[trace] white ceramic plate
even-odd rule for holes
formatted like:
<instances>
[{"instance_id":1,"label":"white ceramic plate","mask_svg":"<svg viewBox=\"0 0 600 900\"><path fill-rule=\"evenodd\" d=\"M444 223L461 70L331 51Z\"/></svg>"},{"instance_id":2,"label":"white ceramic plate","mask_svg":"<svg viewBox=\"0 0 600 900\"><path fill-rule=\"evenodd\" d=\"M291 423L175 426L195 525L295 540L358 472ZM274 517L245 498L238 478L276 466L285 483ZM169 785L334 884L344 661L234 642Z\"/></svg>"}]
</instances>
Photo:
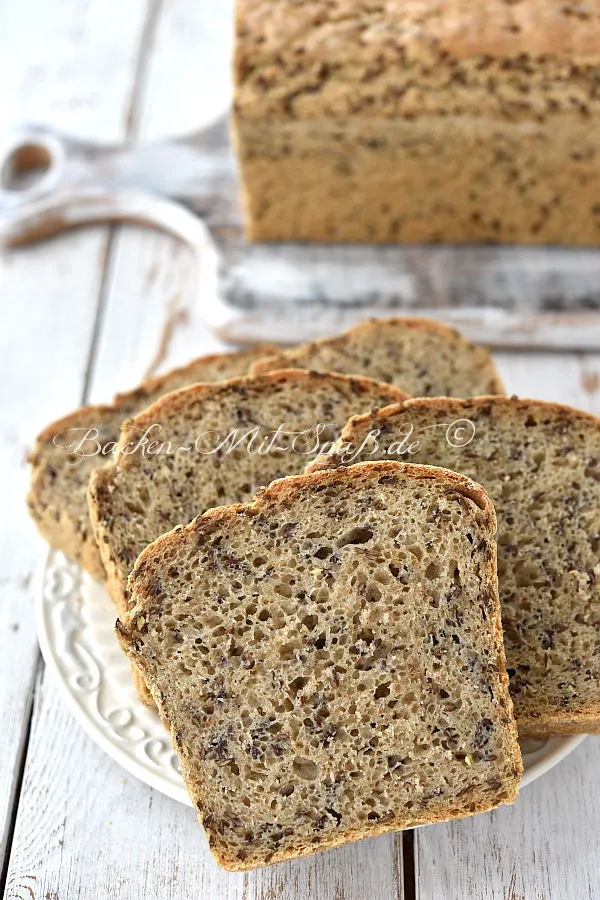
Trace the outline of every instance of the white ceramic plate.
<instances>
[{"instance_id":1,"label":"white ceramic plate","mask_svg":"<svg viewBox=\"0 0 600 900\"><path fill-rule=\"evenodd\" d=\"M170 797L190 806L190 801L181 778L178 760L158 716L139 702L130 677L128 663L118 647L113 632L115 616L114 608L104 588L61 554L51 551L43 569L40 589L37 593L36 620L38 637L44 658L74 716L97 744L131 774ZM525 769L522 786L530 783L551 769L575 749L585 736L522 742Z\"/></svg>"}]
</instances>

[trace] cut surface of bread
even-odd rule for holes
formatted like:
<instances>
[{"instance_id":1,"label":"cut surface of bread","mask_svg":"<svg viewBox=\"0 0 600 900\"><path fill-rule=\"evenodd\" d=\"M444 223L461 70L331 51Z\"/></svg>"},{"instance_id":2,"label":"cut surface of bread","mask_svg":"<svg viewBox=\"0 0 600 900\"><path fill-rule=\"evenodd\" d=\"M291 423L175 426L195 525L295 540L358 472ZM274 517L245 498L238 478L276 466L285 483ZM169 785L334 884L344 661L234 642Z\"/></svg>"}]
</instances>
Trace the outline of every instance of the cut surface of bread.
<instances>
[{"instance_id":1,"label":"cut surface of bread","mask_svg":"<svg viewBox=\"0 0 600 900\"><path fill-rule=\"evenodd\" d=\"M467 340L456 330L429 319L407 318L393 318L366 321L342 334L295 347L258 361L251 368L252 374L291 366L321 371L335 371L347 374L359 374L384 382L398 385L412 397L435 396L470 397L485 394L504 394L504 387L488 350Z\"/></svg>"},{"instance_id":2,"label":"cut surface of bread","mask_svg":"<svg viewBox=\"0 0 600 900\"><path fill-rule=\"evenodd\" d=\"M367 379L290 369L253 378L243 378L212 384L199 384L167 395L124 425L113 462L91 474L88 496L92 524L108 579L108 588L121 612L127 607L126 580L140 552L157 537L212 507L249 500L259 488L282 476L299 473L315 455L316 442L337 437L345 421L354 414L407 398L399 389ZM146 436L158 446L141 446L140 439ZM323 434L316 434L319 425L324 426Z\"/></svg>"},{"instance_id":3,"label":"cut surface of bread","mask_svg":"<svg viewBox=\"0 0 600 900\"><path fill-rule=\"evenodd\" d=\"M104 465L118 440L121 426L124 421L142 410L163 394L193 383L219 381L245 374L252 362L274 350L274 346L264 345L241 351L200 357L187 365L145 382L132 391L117 395L111 405L87 405L46 427L38 437L29 460L32 466L31 486L28 496L28 506L41 534L51 545L76 560L93 576L100 579L104 578L104 570L90 526L86 497L87 486L91 470Z\"/></svg>"},{"instance_id":4,"label":"cut surface of bread","mask_svg":"<svg viewBox=\"0 0 600 900\"><path fill-rule=\"evenodd\" d=\"M370 416L355 418L344 429L337 449L314 465L314 470L367 460L398 458L454 469L482 483L493 500L498 518L498 567L505 642L512 695L520 734L532 736L600 732L600 420L588 414L556 404L513 398L478 398L474 400L412 400Z\"/></svg>"},{"instance_id":5,"label":"cut surface of bread","mask_svg":"<svg viewBox=\"0 0 600 900\"><path fill-rule=\"evenodd\" d=\"M392 830L469 815L515 799L522 767L505 667L497 590L494 509L482 488L459 475L434 468L383 462L279 480L247 504L215 509L154 542L140 557L130 579L134 607L116 626L122 648L146 678L181 759L183 775L217 862L229 870L247 869L300 856Z\"/></svg>"}]
</instances>

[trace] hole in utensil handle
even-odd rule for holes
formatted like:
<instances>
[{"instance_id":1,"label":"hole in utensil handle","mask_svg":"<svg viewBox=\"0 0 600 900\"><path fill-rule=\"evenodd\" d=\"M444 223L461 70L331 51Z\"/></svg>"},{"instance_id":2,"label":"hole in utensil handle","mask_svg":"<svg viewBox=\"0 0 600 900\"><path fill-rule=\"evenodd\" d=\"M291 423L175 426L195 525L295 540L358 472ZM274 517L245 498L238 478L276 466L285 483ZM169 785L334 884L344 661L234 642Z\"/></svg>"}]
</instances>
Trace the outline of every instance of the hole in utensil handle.
<instances>
[{"instance_id":1,"label":"hole in utensil handle","mask_svg":"<svg viewBox=\"0 0 600 900\"><path fill-rule=\"evenodd\" d=\"M16 192L26 191L37 185L50 169L53 163L53 157L49 148L41 143L28 142L16 147L9 153L2 166L0 173L0 185L4 190Z\"/></svg>"}]
</instances>

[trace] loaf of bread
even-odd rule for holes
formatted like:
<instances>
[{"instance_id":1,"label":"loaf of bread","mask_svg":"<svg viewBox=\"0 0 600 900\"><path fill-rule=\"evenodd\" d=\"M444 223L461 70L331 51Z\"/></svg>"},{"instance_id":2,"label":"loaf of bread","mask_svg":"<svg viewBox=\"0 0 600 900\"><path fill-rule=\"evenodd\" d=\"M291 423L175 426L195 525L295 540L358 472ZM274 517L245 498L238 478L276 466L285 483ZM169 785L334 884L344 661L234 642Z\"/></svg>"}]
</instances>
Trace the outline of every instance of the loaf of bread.
<instances>
[{"instance_id":1,"label":"loaf of bread","mask_svg":"<svg viewBox=\"0 0 600 900\"><path fill-rule=\"evenodd\" d=\"M111 405L86 406L51 424L41 432L29 457L32 468L31 484L28 499L29 510L43 536L51 546L62 551L77 561L94 577L103 579L104 571L95 541L90 528L86 497L89 476L92 470L105 464L118 440L122 423L168 392L196 382L219 381L245 374L251 362L277 349L272 346L265 345L238 352L200 357L189 364L159 377L148 380L132 391L117 396Z\"/></svg>"},{"instance_id":2,"label":"loaf of bread","mask_svg":"<svg viewBox=\"0 0 600 900\"><path fill-rule=\"evenodd\" d=\"M480 398L473 400L415 400L352 420L344 429L339 444L330 457L317 461L314 470L375 459L398 459L446 467L463 473L483 484L494 502L498 519L498 567L505 642L512 694L520 735L540 736L600 732L600 420L586 413L554 404L514 398ZM440 513L434 509L430 513L434 520Z\"/></svg>"},{"instance_id":3,"label":"loaf of bread","mask_svg":"<svg viewBox=\"0 0 600 900\"><path fill-rule=\"evenodd\" d=\"M181 759L183 776L217 862L229 870L250 869L401 828L469 815L515 799L522 766L507 684L497 592L494 509L481 487L452 472L391 462L370 464L277 481L247 504L216 509L161 538L143 552L130 579L133 608L116 627L122 647L147 681Z\"/></svg>"},{"instance_id":4,"label":"loaf of bread","mask_svg":"<svg viewBox=\"0 0 600 900\"><path fill-rule=\"evenodd\" d=\"M480 4L465 0L314 0L308 4L289 0L238 0L235 76L234 127L243 183L247 236L254 240L352 241L365 242L491 242L596 245L600 242L600 173L597 160L600 141L600 3L551 2L547 0L490 0Z\"/></svg>"},{"instance_id":5,"label":"loaf of bread","mask_svg":"<svg viewBox=\"0 0 600 900\"><path fill-rule=\"evenodd\" d=\"M488 350L467 340L457 331L430 319L408 318L389 318L363 322L344 333L292 348L258 360L251 368L251 373L255 374L291 366L319 371L335 371L347 374L357 374L398 385L411 396L449 396L464 397L504 393L504 387Z\"/></svg>"},{"instance_id":6,"label":"loaf of bread","mask_svg":"<svg viewBox=\"0 0 600 900\"><path fill-rule=\"evenodd\" d=\"M88 495L92 526L106 573L108 588L120 611L127 610L127 578L140 552L156 538L180 524L185 524L209 508L250 499L257 489L284 475L300 473L314 455L317 445L338 436L345 421L352 415L407 398L399 389L367 379L291 370L212 384L198 384L167 395L124 424L113 461L91 473ZM235 565L230 572L235 581Z\"/></svg>"}]
</instances>

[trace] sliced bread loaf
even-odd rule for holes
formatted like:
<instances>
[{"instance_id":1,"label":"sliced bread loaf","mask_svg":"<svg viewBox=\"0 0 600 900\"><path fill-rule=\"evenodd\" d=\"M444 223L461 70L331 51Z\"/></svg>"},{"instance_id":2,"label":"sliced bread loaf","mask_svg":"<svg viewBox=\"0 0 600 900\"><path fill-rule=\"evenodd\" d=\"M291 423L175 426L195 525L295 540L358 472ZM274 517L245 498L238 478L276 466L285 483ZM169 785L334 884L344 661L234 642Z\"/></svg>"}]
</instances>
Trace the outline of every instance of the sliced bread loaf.
<instances>
[{"instance_id":1,"label":"sliced bread loaf","mask_svg":"<svg viewBox=\"0 0 600 900\"><path fill-rule=\"evenodd\" d=\"M335 371L348 374L359 374L384 382L398 385L411 396L444 396L469 397L484 394L504 394L503 384L487 349L469 342L457 331L432 320L413 318L394 318L366 321L342 334L299 346L257 361L251 369L252 374L291 366L321 371Z\"/></svg>"},{"instance_id":2,"label":"sliced bread loaf","mask_svg":"<svg viewBox=\"0 0 600 900\"><path fill-rule=\"evenodd\" d=\"M88 496L92 524L108 579L108 587L121 612L127 608L126 580L140 552L157 537L212 507L250 499L257 489L277 478L300 472L315 454L317 442L338 436L345 421L354 414L407 398L399 389L367 379L298 370L290 370L213 384L199 384L167 395L124 425L113 461L91 473ZM140 444L146 435L149 443Z\"/></svg>"},{"instance_id":3,"label":"sliced bread loaf","mask_svg":"<svg viewBox=\"0 0 600 900\"><path fill-rule=\"evenodd\" d=\"M277 481L248 504L215 509L158 540L142 553L130 578L133 608L116 626L122 648L146 678L181 760L183 776L217 861L228 870L248 869L307 854L384 832L477 813L514 800L522 768L505 668L497 590L494 510L484 490L464 477L440 469L392 463L369 464Z\"/></svg>"},{"instance_id":4,"label":"sliced bread loaf","mask_svg":"<svg viewBox=\"0 0 600 900\"><path fill-rule=\"evenodd\" d=\"M42 535L50 544L73 558L95 577L104 578L104 571L95 541L90 528L86 497L87 484L92 470L105 464L118 439L122 423L149 405L160 396L189 384L224 380L246 373L251 362L274 350L273 346L261 346L238 352L205 356L162 376L148 380L132 391L117 395L112 405L86 406L51 424L41 432L29 457L32 473L28 502L29 509Z\"/></svg>"},{"instance_id":5,"label":"sliced bread loaf","mask_svg":"<svg viewBox=\"0 0 600 900\"><path fill-rule=\"evenodd\" d=\"M480 398L473 400L416 400L352 420L344 429L339 444L330 457L317 461L315 469L374 459L397 459L442 466L461 472L485 485L496 507L499 531L498 565L505 640L512 695L521 735L539 736L600 732L600 420L583 412L554 404L515 398ZM432 509L434 519L441 513Z\"/></svg>"}]
</instances>

